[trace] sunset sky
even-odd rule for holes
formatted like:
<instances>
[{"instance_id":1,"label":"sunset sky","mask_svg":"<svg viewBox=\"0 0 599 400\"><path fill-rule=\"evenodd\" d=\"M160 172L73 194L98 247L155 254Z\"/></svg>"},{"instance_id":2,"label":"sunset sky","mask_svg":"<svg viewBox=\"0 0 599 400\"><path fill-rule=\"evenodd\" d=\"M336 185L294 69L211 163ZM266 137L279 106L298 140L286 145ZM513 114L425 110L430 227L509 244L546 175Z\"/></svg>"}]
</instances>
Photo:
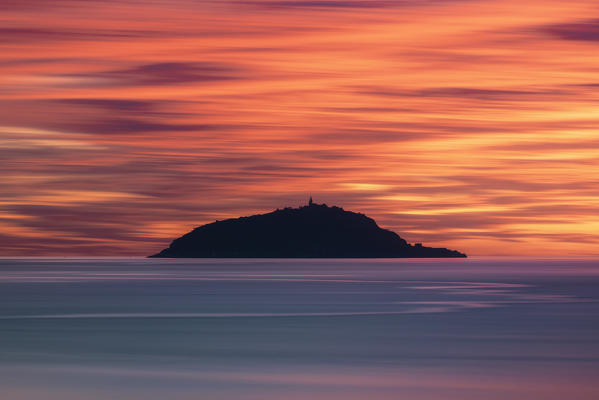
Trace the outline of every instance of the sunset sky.
<instances>
[{"instance_id":1,"label":"sunset sky","mask_svg":"<svg viewBox=\"0 0 599 400\"><path fill-rule=\"evenodd\" d=\"M0 7L0 256L43 255L150 255L165 247L172 239L203 223L303 204L311 192L316 201L367 214L408 241L458 249L472 255L599 256L599 3L595 0L322 0L249 0L245 1L157 0L3 0Z\"/></svg>"}]
</instances>

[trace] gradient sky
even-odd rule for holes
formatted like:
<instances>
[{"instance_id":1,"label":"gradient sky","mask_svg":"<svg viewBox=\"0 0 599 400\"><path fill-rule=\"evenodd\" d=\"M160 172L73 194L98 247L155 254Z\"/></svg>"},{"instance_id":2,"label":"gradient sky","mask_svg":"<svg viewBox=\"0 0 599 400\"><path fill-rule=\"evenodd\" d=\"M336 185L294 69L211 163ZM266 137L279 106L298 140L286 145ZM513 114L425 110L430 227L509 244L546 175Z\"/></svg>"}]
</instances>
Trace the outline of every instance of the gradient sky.
<instances>
[{"instance_id":1,"label":"gradient sky","mask_svg":"<svg viewBox=\"0 0 599 400\"><path fill-rule=\"evenodd\" d=\"M596 0L339 0L260 0L238 1L164 0L5 0L0 3L0 255L147 255L157 252L177 236L202 223L305 203L309 192L318 201L367 214L411 242L455 248L473 255L599 256L599 4Z\"/></svg>"}]
</instances>

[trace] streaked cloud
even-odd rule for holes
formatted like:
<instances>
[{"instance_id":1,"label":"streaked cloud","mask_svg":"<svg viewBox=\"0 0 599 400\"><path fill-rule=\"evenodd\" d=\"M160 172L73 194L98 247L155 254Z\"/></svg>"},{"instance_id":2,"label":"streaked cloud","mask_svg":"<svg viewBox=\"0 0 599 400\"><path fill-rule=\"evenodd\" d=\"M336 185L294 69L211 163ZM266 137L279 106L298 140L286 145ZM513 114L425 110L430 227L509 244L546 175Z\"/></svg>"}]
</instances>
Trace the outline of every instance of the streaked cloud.
<instances>
[{"instance_id":1,"label":"streaked cloud","mask_svg":"<svg viewBox=\"0 0 599 400\"><path fill-rule=\"evenodd\" d=\"M412 242L456 248L471 254L598 255L599 238L597 234L599 155L597 73L595 1L530 0L525 8L520 1L277 1L56 1L25 0L2 2L0 73L3 79L0 95L0 200L0 255L45 254L150 255L174 237L204 222L306 203L310 192L315 200L366 213Z\"/></svg>"},{"instance_id":2,"label":"streaked cloud","mask_svg":"<svg viewBox=\"0 0 599 400\"><path fill-rule=\"evenodd\" d=\"M558 38L565 40L580 41L591 41L589 42L599 41L599 17L598 19L582 20L569 23L559 23L547 26L543 28L543 31Z\"/></svg>"},{"instance_id":3,"label":"streaked cloud","mask_svg":"<svg viewBox=\"0 0 599 400\"><path fill-rule=\"evenodd\" d=\"M117 81L123 85L169 85L199 82L216 81L234 79L238 79L240 76L236 74L237 68L227 64L223 63L191 62L165 62L159 63L145 64L123 69L97 73L91 76Z\"/></svg>"},{"instance_id":4,"label":"streaked cloud","mask_svg":"<svg viewBox=\"0 0 599 400\"><path fill-rule=\"evenodd\" d=\"M328 9L332 10L339 9L368 9L418 6L438 4L443 0L338 0L340 1L332 0L259 0L253 1L249 0L247 1L234 1L235 4L240 4L270 9L307 9L311 10ZM455 1L469 1L467 0L452 0Z\"/></svg>"},{"instance_id":5,"label":"streaked cloud","mask_svg":"<svg viewBox=\"0 0 599 400\"><path fill-rule=\"evenodd\" d=\"M30 27L16 27L10 28L4 27L0 29L0 42L4 42L13 44L18 43L35 43L57 41L64 41L75 42L83 40L93 41L127 39L138 37L145 37L149 35L150 31L105 30L72 30L50 29L42 29Z\"/></svg>"},{"instance_id":6,"label":"streaked cloud","mask_svg":"<svg viewBox=\"0 0 599 400\"><path fill-rule=\"evenodd\" d=\"M344 1L324 0L308 0L304 1L298 0L279 1L267 0L260 1L239 1L236 3L241 4L265 8L299 8L318 9L323 8L327 9L344 8L383 8L396 6L407 2L402 0L390 1L366 0L356 1L348 0Z\"/></svg>"}]
</instances>

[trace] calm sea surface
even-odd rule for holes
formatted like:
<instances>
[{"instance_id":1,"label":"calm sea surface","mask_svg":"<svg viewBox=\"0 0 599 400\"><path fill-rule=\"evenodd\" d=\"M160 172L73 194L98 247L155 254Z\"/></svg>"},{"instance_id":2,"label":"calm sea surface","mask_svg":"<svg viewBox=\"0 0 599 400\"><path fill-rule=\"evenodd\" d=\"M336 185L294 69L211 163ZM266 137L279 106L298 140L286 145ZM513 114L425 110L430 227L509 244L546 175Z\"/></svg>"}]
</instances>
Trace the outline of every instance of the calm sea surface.
<instances>
[{"instance_id":1,"label":"calm sea surface","mask_svg":"<svg viewBox=\"0 0 599 400\"><path fill-rule=\"evenodd\" d=\"M599 262L586 260L538 260L473 258L449 260L212 260L106 259L0 259L0 396L3 400L40 399L49 400L110 399L143 400L280 399L388 399L427 400L562 399L593 400L599 399Z\"/></svg>"}]
</instances>

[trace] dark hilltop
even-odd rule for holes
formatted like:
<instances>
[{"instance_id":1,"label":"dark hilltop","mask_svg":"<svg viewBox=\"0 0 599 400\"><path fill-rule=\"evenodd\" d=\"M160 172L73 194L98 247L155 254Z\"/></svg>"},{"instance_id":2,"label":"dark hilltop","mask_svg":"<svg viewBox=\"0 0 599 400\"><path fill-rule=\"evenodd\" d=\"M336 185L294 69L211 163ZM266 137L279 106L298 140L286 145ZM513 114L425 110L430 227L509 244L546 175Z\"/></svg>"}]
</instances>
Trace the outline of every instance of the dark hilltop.
<instances>
[{"instance_id":1,"label":"dark hilltop","mask_svg":"<svg viewBox=\"0 0 599 400\"><path fill-rule=\"evenodd\" d=\"M426 258L467 257L462 253L450 249L425 247L420 244L411 245L394 232L379 227L374 220L362 214L346 211L339 207L313 203L311 198L310 203L304 207L279 209L270 213L214 222L196 228L190 232L174 240L169 247L150 257L174 258Z\"/></svg>"}]
</instances>

